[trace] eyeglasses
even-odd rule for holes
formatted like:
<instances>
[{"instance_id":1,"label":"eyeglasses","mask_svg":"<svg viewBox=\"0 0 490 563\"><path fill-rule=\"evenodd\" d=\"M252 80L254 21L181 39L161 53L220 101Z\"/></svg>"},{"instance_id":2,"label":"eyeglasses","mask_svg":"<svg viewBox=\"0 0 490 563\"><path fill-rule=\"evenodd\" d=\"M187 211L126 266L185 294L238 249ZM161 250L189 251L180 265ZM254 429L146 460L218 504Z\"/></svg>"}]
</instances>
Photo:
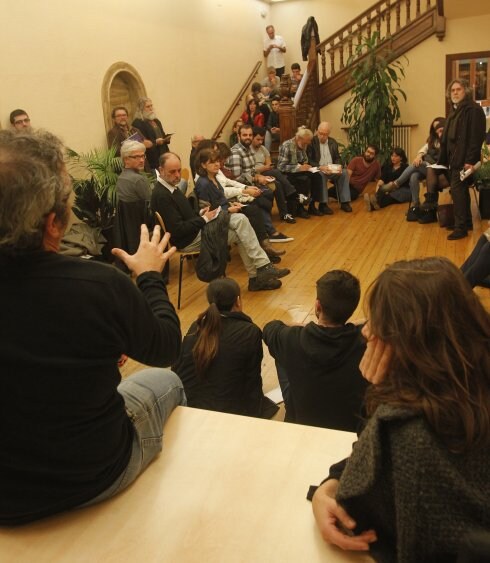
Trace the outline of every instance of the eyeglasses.
<instances>
[{"instance_id":1,"label":"eyeglasses","mask_svg":"<svg viewBox=\"0 0 490 563\"><path fill-rule=\"evenodd\" d=\"M140 155L129 155L125 158L137 159L140 160L144 160L146 157L146 155L144 154Z\"/></svg>"},{"instance_id":2,"label":"eyeglasses","mask_svg":"<svg viewBox=\"0 0 490 563\"><path fill-rule=\"evenodd\" d=\"M24 123L30 123L30 118L25 118L23 119L19 119L14 121L14 125Z\"/></svg>"}]
</instances>

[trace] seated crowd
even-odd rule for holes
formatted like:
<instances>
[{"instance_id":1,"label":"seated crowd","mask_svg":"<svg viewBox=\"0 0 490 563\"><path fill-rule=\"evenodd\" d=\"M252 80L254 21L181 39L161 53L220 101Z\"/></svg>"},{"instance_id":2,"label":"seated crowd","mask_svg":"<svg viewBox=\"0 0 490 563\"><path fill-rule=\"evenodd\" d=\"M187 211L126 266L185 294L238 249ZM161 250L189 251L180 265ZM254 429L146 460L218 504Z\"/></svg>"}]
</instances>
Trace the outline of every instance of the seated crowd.
<instances>
[{"instance_id":1,"label":"seated crowd","mask_svg":"<svg viewBox=\"0 0 490 563\"><path fill-rule=\"evenodd\" d=\"M277 164L273 164L270 149L279 136L277 71L272 67L258 90L253 91L240 122L235 122L231 147L197 134L190 139L194 189L183 183L181 157L169 150L171 135L166 134L149 98L140 99L137 116L130 126L126 107L114 107L108 139L120 155L124 166L117 183L116 228L119 246L111 250L120 267L67 257L58 252L75 202L60 140L50 133L32 130L27 112L16 109L11 115L12 131L0 131L0 282L3 325L1 344L2 438L0 525L19 525L77 507L89 506L115 495L132 483L161 451L164 423L177 405L271 419L279 409L263 394L261 370L264 343L274 359L288 422L359 433L350 458L331 467L327 479L309 492L317 525L325 541L345 549L369 550L382 560L454 560L467 532L488 530L490 523L490 493L487 476L490 470L490 316L471 289L490 275L490 233L484 233L460 272L447 258L400 261L386 268L367 291L368 321L350 322L360 300L360 280L345 270L328 271L316 281L315 321L298 326L271 319L261 330L246 313L237 281L224 277L231 246L235 244L248 276L248 291L278 290L291 270L277 266L286 256L280 244L294 241L274 226L274 203L283 224L333 214L328 198L336 199L346 215L369 182L376 182L376 193L363 195L369 212L402 202L410 203L407 221L431 222L439 190L449 179L438 167L445 123L441 117L432 121L429 137L410 166L403 148L393 147L389 161L380 166L377 147L370 145L344 168L328 122L321 122L314 133L304 126L279 146ZM169 299L162 272L176 250L200 252L200 266L211 278L206 292L208 305L182 337L179 317ZM126 355L149 366L122 381L117 364ZM420 204L420 180L427 180L426 203ZM153 219L157 212L164 219L166 234ZM299 65L295 66L296 89L301 80Z\"/></svg>"}]
</instances>

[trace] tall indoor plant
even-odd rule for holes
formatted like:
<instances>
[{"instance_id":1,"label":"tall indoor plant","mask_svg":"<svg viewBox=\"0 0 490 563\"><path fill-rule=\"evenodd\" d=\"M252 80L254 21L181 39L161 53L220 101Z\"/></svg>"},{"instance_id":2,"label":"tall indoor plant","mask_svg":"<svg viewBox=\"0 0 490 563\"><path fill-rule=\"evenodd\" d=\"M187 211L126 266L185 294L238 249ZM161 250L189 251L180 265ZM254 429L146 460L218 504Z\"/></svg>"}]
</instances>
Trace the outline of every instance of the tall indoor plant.
<instances>
[{"instance_id":1,"label":"tall indoor plant","mask_svg":"<svg viewBox=\"0 0 490 563\"><path fill-rule=\"evenodd\" d=\"M344 152L344 160L349 160L352 156L361 155L368 143L375 144L380 148L380 159L388 158L391 149L393 124L401 117L398 102L400 96L406 100L406 95L400 87L400 80L405 77L403 64L399 60L389 63L390 54L386 49L380 50L381 43L378 31L368 37L362 38L353 55L348 61L348 66L352 66L350 77L353 85L350 98L346 101L341 119L344 124L349 128L349 143Z\"/></svg>"},{"instance_id":2,"label":"tall indoor plant","mask_svg":"<svg viewBox=\"0 0 490 563\"><path fill-rule=\"evenodd\" d=\"M94 149L86 153L79 154L69 148L68 152L75 196L74 211L77 216L93 228L99 228L103 231L112 228L116 206L116 185L118 177L122 169L121 159L117 156L115 146L108 149Z\"/></svg>"}]
</instances>

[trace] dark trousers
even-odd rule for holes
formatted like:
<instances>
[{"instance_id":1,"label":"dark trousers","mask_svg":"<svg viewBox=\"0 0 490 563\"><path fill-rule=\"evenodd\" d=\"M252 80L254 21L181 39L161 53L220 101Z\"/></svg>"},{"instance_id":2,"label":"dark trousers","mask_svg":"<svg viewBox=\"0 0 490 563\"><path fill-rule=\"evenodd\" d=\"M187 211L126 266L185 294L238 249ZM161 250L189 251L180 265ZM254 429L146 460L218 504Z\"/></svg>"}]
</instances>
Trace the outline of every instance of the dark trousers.
<instances>
[{"instance_id":1,"label":"dark trousers","mask_svg":"<svg viewBox=\"0 0 490 563\"><path fill-rule=\"evenodd\" d=\"M489 279L485 281L485 285L490 284L490 242L485 235L482 235L478 241L475 247L470 255L461 267L461 270L472 287L482 284L487 277Z\"/></svg>"},{"instance_id":2,"label":"dark trousers","mask_svg":"<svg viewBox=\"0 0 490 563\"><path fill-rule=\"evenodd\" d=\"M297 193L295 188L284 174L279 169L271 169L264 172L264 175L274 177L276 188L274 192L274 195L280 216L282 217L288 213L287 204L287 199L295 198Z\"/></svg>"},{"instance_id":3,"label":"dark trousers","mask_svg":"<svg viewBox=\"0 0 490 563\"><path fill-rule=\"evenodd\" d=\"M471 203L469 189L469 180L460 181L460 169L451 169L449 172L449 181L451 188L451 194L454 204L455 230L467 231L467 225L472 222L471 211Z\"/></svg>"}]
</instances>

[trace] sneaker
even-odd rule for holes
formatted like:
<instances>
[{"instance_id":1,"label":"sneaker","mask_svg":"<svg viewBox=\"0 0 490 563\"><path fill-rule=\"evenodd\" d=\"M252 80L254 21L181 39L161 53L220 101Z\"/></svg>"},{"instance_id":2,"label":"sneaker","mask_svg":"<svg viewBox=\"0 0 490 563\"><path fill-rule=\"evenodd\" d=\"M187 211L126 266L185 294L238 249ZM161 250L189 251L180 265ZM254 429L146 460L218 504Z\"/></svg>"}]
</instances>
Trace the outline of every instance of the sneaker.
<instances>
[{"instance_id":1,"label":"sneaker","mask_svg":"<svg viewBox=\"0 0 490 563\"><path fill-rule=\"evenodd\" d=\"M375 210L379 210L380 208L376 195L372 194L369 196L371 205L373 211Z\"/></svg>"},{"instance_id":2,"label":"sneaker","mask_svg":"<svg viewBox=\"0 0 490 563\"><path fill-rule=\"evenodd\" d=\"M320 203L319 206L319 212L324 215L333 215L333 210L329 207L327 203Z\"/></svg>"},{"instance_id":3,"label":"sneaker","mask_svg":"<svg viewBox=\"0 0 490 563\"><path fill-rule=\"evenodd\" d=\"M286 268L276 268L270 263L257 269L257 278L259 281L263 279L277 278L281 278L289 274L290 270Z\"/></svg>"},{"instance_id":4,"label":"sneaker","mask_svg":"<svg viewBox=\"0 0 490 563\"><path fill-rule=\"evenodd\" d=\"M342 202L340 206L340 209L345 212L352 212L352 208L349 202Z\"/></svg>"},{"instance_id":5,"label":"sneaker","mask_svg":"<svg viewBox=\"0 0 490 563\"><path fill-rule=\"evenodd\" d=\"M409 222L417 222L421 216L422 213L419 206L411 206L408 211L406 216L406 220Z\"/></svg>"},{"instance_id":6,"label":"sneaker","mask_svg":"<svg viewBox=\"0 0 490 563\"><path fill-rule=\"evenodd\" d=\"M308 219L310 218L310 216L302 205L298 205L296 216L299 218Z\"/></svg>"},{"instance_id":7,"label":"sneaker","mask_svg":"<svg viewBox=\"0 0 490 563\"><path fill-rule=\"evenodd\" d=\"M252 278L249 278L248 289L249 291L253 291L272 290L279 289L282 285L281 281L277 279L272 278L268 279L260 279L260 280L256 277Z\"/></svg>"},{"instance_id":8,"label":"sneaker","mask_svg":"<svg viewBox=\"0 0 490 563\"><path fill-rule=\"evenodd\" d=\"M269 242L272 243L282 243L289 242L294 240L294 238L279 232L278 234L272 235L269 236Z\"/></svg>"},{"instance_id":9,"label":"sneaker","mask_svg":"<svg viewBox=\"0 0 490 563\"><path fill-rule=\"evenodd\" d=\"M363 195L365 206L366 211L371 212L372 210L370 198L368 193L367 193Z\"/></svg>"},{"instance_id":10,"label":"sneaker","mask_svg":"<svg viewBox=\"0 0 490 563\"><path fill-rule=\"evenodd\" d=\"M281 220L287 222L285 223L295 224L296 222L296 221L292 215L288 213L281 217Z\"/></svg>"}]
</instances>

